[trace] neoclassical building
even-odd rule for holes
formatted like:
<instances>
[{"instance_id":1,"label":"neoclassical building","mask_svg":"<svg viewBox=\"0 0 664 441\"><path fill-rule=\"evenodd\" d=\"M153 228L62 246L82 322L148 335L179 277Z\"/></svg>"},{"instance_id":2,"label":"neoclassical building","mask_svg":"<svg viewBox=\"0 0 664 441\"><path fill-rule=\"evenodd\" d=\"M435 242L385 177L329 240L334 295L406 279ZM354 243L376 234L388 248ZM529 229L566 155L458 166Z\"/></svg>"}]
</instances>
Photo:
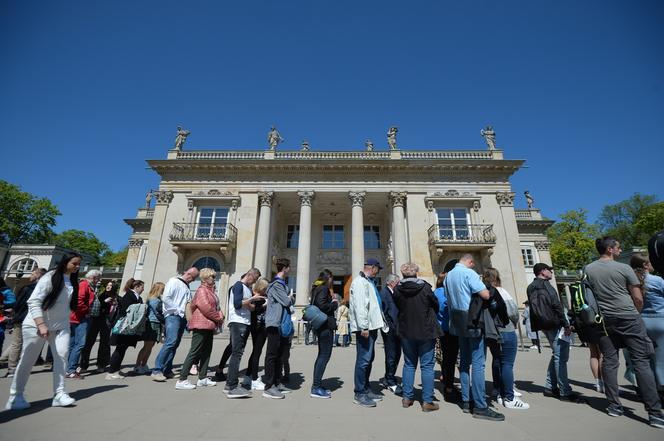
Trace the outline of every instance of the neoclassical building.
<instances>
[{"instance_id":1,"label":"neoclassical building","mask_svg":"<svg viewBox=\"0 0 664 441\"><path fill-rule=\"evenodd\" d=\"M379 282L405 262L414 261L420 266L422 277L433 283L437 272L450 260L468 252L475 255L479 270L490 265L500 270L504 287L522 302L536 262L551 263L545 231L553 222L543 218L537 209L515 209L510 178L525 161L504 158L501 150L441 151L280 151L275 148L267 151L196 151L170 150L166 159L148 160L148 164L161 178L159 188L154 191L155 205L139 209L135 218L124 220L133 228L123 278L141 278L148 286L157 281L164 281L191 266L216 268L220 275L218 290L223 300L228 289L246 270L254 266L270 277L274 272L273 259L280 255L290 258L292 263L289 285L296 294L298 306L306 304L312 281L323 268L331 269L340 291L347 280L357 274L366 258L375 257L386 267L379 275Z\"/></svg>"}]
</instances>

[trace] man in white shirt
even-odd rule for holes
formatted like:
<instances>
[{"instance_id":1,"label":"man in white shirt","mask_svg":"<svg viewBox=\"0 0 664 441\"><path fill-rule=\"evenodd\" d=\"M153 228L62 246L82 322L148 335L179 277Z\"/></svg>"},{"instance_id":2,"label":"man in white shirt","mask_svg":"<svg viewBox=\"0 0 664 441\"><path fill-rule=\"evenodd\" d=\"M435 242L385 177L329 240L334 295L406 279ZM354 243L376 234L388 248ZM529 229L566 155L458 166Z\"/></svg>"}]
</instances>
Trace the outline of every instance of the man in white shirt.
<instances>
[{"instance_id":1,"label":"man in white shirt","mask_svg":"<svg viewBox=\"0 0 664 441\"><path fill-rule=\"evenodd\" d=\"M152 378L154 381L163 382L168 378L173 378L172 365L174 357L181 340L186 325L185 312L186 305L191 299L191 295L189 284L198 277L199 271L196 267L192 267L185 272L181 277L172 277L166 284L162 298L163 306L163 314L165 318L164 335L164 343L155 361L155 368L152 373Z\"/></svg>"}]
</instances>

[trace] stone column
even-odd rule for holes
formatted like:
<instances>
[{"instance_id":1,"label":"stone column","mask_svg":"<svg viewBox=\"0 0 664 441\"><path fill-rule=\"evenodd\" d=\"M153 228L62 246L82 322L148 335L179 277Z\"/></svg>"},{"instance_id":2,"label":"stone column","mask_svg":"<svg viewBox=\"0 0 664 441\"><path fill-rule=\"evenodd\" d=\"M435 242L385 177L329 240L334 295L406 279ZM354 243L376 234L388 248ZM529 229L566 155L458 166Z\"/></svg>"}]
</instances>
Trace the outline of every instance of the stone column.
<instances>
[{"instance_id":1,"label":"stone column","mask_svg":"<svg viewBox=\"0 0 664 441\"><path fill-rule=\"evenodd\" d=\"M299 232L297 262L296 297L296 306L305 306L308 302L310 282L310 267L311 235L312 201L314 198L314 191L299 191L298 194L301 203Z\"/></svg>"},{"instance_id":2,"label":"stone column","mask_svg":"<svg viewBox=\"0 0 664 441\"><path fill-rule=\"evenodd\" d=\"M269 241L270 237L270 224L271 208L274 197L274 192L270 191L268 192L258 192L259 203L260 207L258 229L256 236L256 244L254 260L254 266L260 270L262 275L270 279L271 274L267 272L272 269L269 260L270 245Z\"/></svg>"},{"instance_id":3,"label":"stone column","mask_svg":"<svg viewBox=\"0 0 664 441\"><path fill-rule=\"evenodd\" d=\"M367 193L363 191L350 191L349 196L352 207L351 245L351 278L356 277L363 268L364 260L364 232L363 209L363 204Z\"/></svg>"},{"instance_id":4,"label":"stone column","mask_svg":"<svg viewBox=\"0 0 664 441\"><path fill-rule=\"evenodd\" d=\"M407 196L407 192L390 192L389 197L392 208L392 214L394 238L394 251L395 269L398 275L401 265L409 260L407 239L406 235L405 220L404 206Z\"/></svg>"}]
</instances>

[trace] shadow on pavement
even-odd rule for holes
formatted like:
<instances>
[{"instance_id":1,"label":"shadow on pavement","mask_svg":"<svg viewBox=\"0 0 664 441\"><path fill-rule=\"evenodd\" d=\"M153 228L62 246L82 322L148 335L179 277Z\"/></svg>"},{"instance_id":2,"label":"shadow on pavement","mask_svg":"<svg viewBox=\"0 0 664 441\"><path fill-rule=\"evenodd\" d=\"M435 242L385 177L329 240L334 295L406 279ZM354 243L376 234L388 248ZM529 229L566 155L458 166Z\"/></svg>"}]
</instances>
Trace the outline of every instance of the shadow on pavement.
<instances>
[{"instance_id":1,"label":"shadow on pavement","mask_svg":"<svg viewBox=\"0 0 664 441\"><path fill-rule=\"evenodd\" d=\"M50 407L51 407L52 398L30 402L31 406L29 409L21 410L7 410L0 412L0 425L18 418L34 414ZM128 385L104 385L85 389L81 389L71 393L70 395L78 401L84 400L94 395L115 389L128 387Z\"/></svg>"},{"instance_id":2,"label":"shadow on pavement","mask_svg":"<svg viewBox=\"0 0 664 441\"><path fill-rule=\"evenodd\" d=\"M323 383L325 387L331 391L335 391L339 389L343 386L344 382L344 381L339 378L341 377L331 377L323 380Z\"/></svg>"},{"instance_id":3,"label":"shadow on pavement","mask_svg":"<svg viewBox=\"0 0 664 441\"><path fill-rule=\"evenodd\" d=\"M289 388L294 389L292 390L297 390L301 389L303 383L304 383L305 379L303 374L298 372L291 372L288 378L287 384Z\"/></svg>"}]
</instances>

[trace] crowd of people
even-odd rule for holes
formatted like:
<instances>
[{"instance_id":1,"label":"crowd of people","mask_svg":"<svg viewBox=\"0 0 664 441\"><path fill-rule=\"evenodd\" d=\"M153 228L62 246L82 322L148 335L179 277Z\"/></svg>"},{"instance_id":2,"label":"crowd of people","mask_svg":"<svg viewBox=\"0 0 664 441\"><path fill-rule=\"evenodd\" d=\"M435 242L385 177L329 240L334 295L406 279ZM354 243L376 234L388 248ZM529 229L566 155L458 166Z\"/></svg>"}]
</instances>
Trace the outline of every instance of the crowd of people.
<instances>
[{"instance_id":1,"label":"crowd of people","mask_svg":"<svg viewBox=\"0 0 664 441\"><path fill-rule=\"evenodd\" d=\"M89 368L91 350L98 341L96 368L109 381L124 378L121 368L127 350L142 341L133 372L147 375L160 384L174 377L173 362L185 330L191 332L191 344L174 386L178 390L193 390L226 381L223 391L228 399L246 399L259 390L264 398L283 399L290 391L290 352L294 330L293 319L295 300L287 285L291 262L285 258L276 259L276 274L270 281L256 268L249 269L228 291L228 317L223 314L215 284L217 273L211 268L192 268L164 283L154 283L146 297L144 281L129 279L120 293L112 281L102 287L100 271L92 270L79 282L80 255L73 253L66 255L53 270L36 269L16 297L3 282L0 290L6 310L13 310L12 339L7 351L8 376L13 377L6 409L20 410L31 406L23 395L32 369L47 342L53 357L53 406L72 406L76 401L66 393L65 379L83 379ZM313 283L305 317L318 348L314 363L310 397L330 400L333 391L325 387L325 372L335 345L348 346L351 334L356 349L353 403L372 409L385 397L370 384L379 330L384 346L384 375L378 382L382 389L400 397L404 409L415 405L415 374L419 365L421 381L421 411L432 412L441 408L434 397L435 365L438 351L443 401L458 404L462 412L484 420L503 421L506 416L490 406L492 400L510 410L527 410L530 406L514 386L520 314L515 299L503 286L499 270L488 267L478 274L473 254L465 254L447 264L433 286L418 276L419 266L411 261L400 266L401 275L388 274L380 291L375 278L383 268L377 259L367 259L362 270L353 278L348 299L334 292L333 274L325 268ZM610 236L595 241L600 258L584 268L586 286L591 287L598 309L594 326L584 326L551 284L553 268L541 262L533 267L535 278L527 289L527 319L534 346L540 349L539 335L547 340L552 353L543 380L545 396L573 403L583 402L583 397L571 389L567 369L573 332L588 346L597 390L606 394L608 415L618 417L624 413L618 391L619 350L625 350L652 427L664 428L662 397L664 390L664 284L645 255L635 254L629 266L618 262L620 243ZM207 375L215 335L225 329L230 339L212 379ZM492 392L484 391L487 348L491 355ZM252 347L242 381L239 374L245 347L251 335ZM163 342L152 369L147 364L155 344ZM192 296L190 284L199 277L201 283ZM402 356L404 361L400 381L396 371ZM259 375L260 360L264 353L264 376ZM460 389L455 384L455 369L458 369ZM198 377L196 382L189 382L190 374Z\"/></svg>"}]
</instances>

